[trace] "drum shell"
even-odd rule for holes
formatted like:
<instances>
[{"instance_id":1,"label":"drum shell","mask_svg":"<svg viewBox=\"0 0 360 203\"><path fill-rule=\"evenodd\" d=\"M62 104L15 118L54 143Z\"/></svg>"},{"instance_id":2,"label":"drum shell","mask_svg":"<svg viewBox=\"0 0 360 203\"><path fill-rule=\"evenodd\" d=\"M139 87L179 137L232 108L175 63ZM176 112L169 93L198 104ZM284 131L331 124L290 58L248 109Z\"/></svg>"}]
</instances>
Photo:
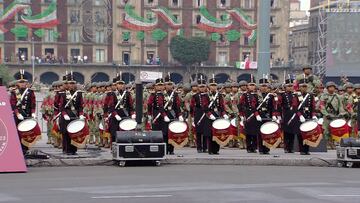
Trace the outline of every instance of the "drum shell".
<instances>
[{"instance_id":1,"label":"drum shell","mask_svg":"<svg viewBox=\"0 0 360 203\"><path fill-rule=\"evenodd\" d=\"M310 139L315 136L319 136L318 135L322 134L322 129L319 124L318 126L317 124L316 128L313 129L305 132L306 131L302 131L300 130L301 135L304 141L305 140Z\"/></svg>"},{"instance_id":2,"label":"drum shell","mask_svg":"<svg viewBox=\"0 0 360 203\"><path fill-rule=\"evenodd\" d=\"M86 121L82 120L80 120L84 122L84 127L80 130L76 132L69 132L68 130L68 134L72 141L76 142L77 143L83 143L88 135L89 135L89 128ZM74 123L79 121L79 119L72 121L68 124L67 131L69 126L70 127L72 126L70 125L74 125Z\"/></svg>"},{"instance_id":3,"label":"drum shell","mask_svg":"<svg viewBox=\"0 0 360 203\"><path fill-rule=\"evenodd\" d=\"M332 136L341 137L347 134L348 136L349 132L349 127L347 123L348 122L343 123L345 124L339 127L335 127L330 124L335 121L337 120L335 120L331 122L330 123L329 125L330 133Z\"/></svg>"},{"instance_id":4,"label":"drum shell","mask_svg":"<svg viewBox=\"0 0 360 203\"><path fill-rule=\"evenodd\" d=\"M231 125L229 121L229 125L230 124L227 128L223 129L217 129L214 127L214 123L219 120L226 120L224 119L219 119L215 121L214 121L212 125L212 130L213 136L216 134L230 134L230 129Z\"/></svg>"},{"instance_id":5,"label":"drum shell","mask_svg":"<svg viewBox=\"0 0 360 203\"><path fill-rule=\"evenodd\" d=\"M239 135L238 134L238 126L240 126L238 121L237 119L232 119L231 122L230 129L230 133L235 136ZM235 122L235 127L234 125Z\"/></svg>"},{"instance_id":6,"label":"drum shell","mask_svg":"<svg viewBox=\"0 0 360 203\"><path fill-rule=\"evenodd\" d=\"M29 147L36 143L36 141L40 138L41 134L41 130L37 122L36 121L36 125L33 128L26 131L22 131L18 129L18 133L20 138L21 138L21 142L28 147ZM20 125L30 121L32 121L35 119L26 119L18 124L19 127Z\"/></svg>"},{"instance_id":7,"label":"drum shell","mask_svg":"<svg viewBox=\"0 0 360 203\"><path fill-rule=\"evenodd\" d=\"M278 128L275 132L271 133L261 132L260 130L261 135L263 140L270 139L276 139L281 138L281 132L280 127L277 123L278 127ZM267 123L262 124L264 125L270 122L265 122ZM269 121L273 123L276 123L271 121Z\"/></svg>"},{"instance_id":8,"label":"drum shell","mask_svg":"<svg viewBox=\"0 0 360 203\"><path fill-rule=\"evenodd\" d=\"M170 126L175 124L181 121L173 121L175 122L171 122L169 125L168 133L169 139L175 139L177 137L186 137L184 136L188 137L188 130L189 130L188 126L186 122L181 122L181 123L186 125L186 129L182 132L173 132L170 128Z\"/></svg>"}]
</instances>

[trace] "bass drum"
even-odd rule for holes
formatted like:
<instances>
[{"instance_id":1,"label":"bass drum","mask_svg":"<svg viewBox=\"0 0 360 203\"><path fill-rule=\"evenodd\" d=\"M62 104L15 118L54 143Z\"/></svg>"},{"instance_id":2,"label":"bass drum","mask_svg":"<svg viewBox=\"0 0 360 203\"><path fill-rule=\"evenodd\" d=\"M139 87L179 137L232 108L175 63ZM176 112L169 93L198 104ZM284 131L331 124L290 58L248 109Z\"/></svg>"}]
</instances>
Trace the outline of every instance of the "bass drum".
<instances>
[{"instance_id":1,"label":"bass drum","mask_svg":"<svg viewBox=\"0 0 360 203\"><path fill-rule=\"evenodd\" d=\"M122 120L119 124L119 127L121 131L130 131L135 130L137 126L137 122L133 119L126 119Z\"/></svg>"},{"instance_id":2,"label":"bass drum","mask_svg":"<svg viewBox=\"0 0 360 203\"><path fill-rule=\"evenodd\" d=\"M89 128L85 120L79 119L78 119L70 122L67 127L67 131L71 139L71 143L72 145L77 147L78 148L84 148L89 138Z\"/></svg>"},{"instance_id":3,"label":"bass drum","mask_svg":"<svg viewBox=\"0 0 360 203\"><path fill-rule=\"evenodd\" d=\"M260 130L261 135L263 140L263 145L270 149L274 149L278 147L282 140L282 138L280 129L279 125L276 122L270 121L261 125Z\"/></svg>"},{"instance_id":4,"label":"bass drum","mask_svg":"<svg viewBox=\"0 0 360 203\"><path fill-rule=\"evenodd\" d=\"M36 120L34 119L25 119L17 125L17 129L21 140L21 143L27 147L30 147L36 144L37 141L41 139L41 131L39 126Z\"/></svg>"},{"instance_id":5,"label":"bass drum","mask_svg":"<svg viewBox=\"0 0 360 203\"><path fill-rule=\"evenodd\" d=\"M230 130L230 128L231 124L229 120L225 119L218 119L214 121L212 125L212 140L214 141L222 147L227 145L229 142L229 141L233 139L233 136Z\"/></svg>"},{"instance_id":6,"label":"bass drum","mask_svg":"<svg viewBox=\"0 0 360 203\"><path fill-rule=\"evenodd\" d=\"M331 137L334 141L339 142L340 142L341 139L345 138L349 138L349 127L346 121L347 120L341 119L338 119L331 121L329 125Z\"/></svg>"},{"instance_id":7,"label":"bass drum","mask_svg":"<svg viewBox=\"0 0 360 203\"><path fill-rule=\"evenodd\" d=\"M318 122L314 121L309 121L302 123L300 126L300 132L303 140L303 144L306 145L313 147L317 147L323 137L322 130L319 125Z\"/></svg>"},{"instance_id":8,"label":"bass drum","mask_svg":"<svg viewBox=\"0 0 360 203\"><path fill-rule=\"evenodd\" d=\"M189 141L188 136L188 126L186 122L178 121L174 121L170 123L168 129L168 140L169 144L173 145L175 149L179 149L184 147L188 142Z\"/></svg>"}]
</instances>

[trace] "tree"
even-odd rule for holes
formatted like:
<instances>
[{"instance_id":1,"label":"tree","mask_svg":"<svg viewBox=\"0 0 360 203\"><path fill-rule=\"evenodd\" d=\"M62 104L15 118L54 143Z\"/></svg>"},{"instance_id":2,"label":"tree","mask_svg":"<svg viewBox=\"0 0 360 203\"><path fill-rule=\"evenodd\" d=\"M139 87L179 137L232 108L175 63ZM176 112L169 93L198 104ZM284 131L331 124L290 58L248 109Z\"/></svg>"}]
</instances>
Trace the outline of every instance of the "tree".
<instances>
[{"instance_id":1,"label":"tree","mask_svg":"<svg viewBox=\"0 0 360 203\"><path fill-rule=\"evenodd\" d=\"M0 78L2 78L4 84L8 84L11 81L15 79L10 75L8 68L3 64L1 64L0 67Z\"/></svg>"},{"instance_id":2,"label":"tree","mask_svg":"<svg viewBox=\"0 0 360 203\"><path fill-rule=\"evenodd\" d=\"M186 38L182 36L176 36L171 39L170 46L170 50L172 57L183 65L188 66L201 63L201 62L206 61L208 60L210 51L210 43L209 39L202 37L196 37Z\"/></svg>"}]
</instances>

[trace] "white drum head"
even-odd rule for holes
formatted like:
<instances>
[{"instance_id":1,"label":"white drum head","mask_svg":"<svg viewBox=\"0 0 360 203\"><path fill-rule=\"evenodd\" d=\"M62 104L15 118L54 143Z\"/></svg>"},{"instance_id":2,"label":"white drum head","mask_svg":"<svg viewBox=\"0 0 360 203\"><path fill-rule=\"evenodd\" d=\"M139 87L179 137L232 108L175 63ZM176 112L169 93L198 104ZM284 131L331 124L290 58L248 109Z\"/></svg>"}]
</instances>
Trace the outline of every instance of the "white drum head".
<instances>
[{"instance_id":1,"label":"white drum head","mask_svg":"<svg viewBox=\"0 0 360 203\"><path fill-rule=\"evenodd\" d=\"M27 119L19 123L17 127L20 132L26 132L31 130L35 128L37 124L36 120L32 119Z\"/></svg>"},{"instance_id":2,"label":"white drum head","mask_svg":"<svg viewBox=\"0 0 360 203\"><path fill-rule=\"evenodd\" d=\"M120 129L126 131L130 131L135 129L137 125L137 122L135 120L131 119L126 119L122 121L121 121L119 125Z\"/></svg>"},{"instance_id":3,"label":"white drum head","mask_svg":"<svg viewBox=\"0 0 360 203\"><path fill-rule=\"evenodd\" d=\"M323 118L319 118L321 119L318 119L317 123L320 125L323 125Z\"/></svg>"},{"instance_id":4,"label":"white drum head","mask_svg":"<svg viewBox=\"0 0 360 203\"><path fill-rule=\"evenodd\" d=\"M330 126L334 128L338 128L344 126L346 123L347 122L343 119L337 119L333 121L330 123Z\"/></svg>"},{"instance_id":5,"label":"white drum head","mask_svg":"<svg viewBox=\"0 0 360 203\"><path fill-rule=\"evenodd\" d=\"M300 131L303 132L308 132L315 129L318 125L318 123L314 121L308 121L300 125Z\"/></svg>"},{"instance_id":6,"label":"white drum head","mask_svg":"<svg viewBox=\"0 0 360 203\"><path fill-rule=\"evenodd\" d=\"M85 121L83 120L75 120L71 122L70 122L67 127L67 131L70 133L75 133L80 132L83 128L84 130L85 125Z\"/></svg>"},{"instance_id":7,"label":"white drum head","mask_svg":"<svg viewBox=\"0 0 360 203\"><path fill-rule=\"evenodd\" d=\"M221 130L228 129L230 126L231 125L229 120L223 119L217 119L219 120L215 120L212 125L212 127L218 130Z\"/></svg>"},{"instance_id":8,"label":"white drum head","mask_svg":"<svg viewBox=\"0 0 360 203\"><path fill-rule=\"evenodd\" d=\"M270 121L271 122L267 122L263 124L262 125L260 128L260 132L263 134L272 134L279 130L279 125L277 123Z\"/></svg>"},{"instance_id":9,"label":"white drum head","mask_svg":"<svg viewBox=\"0 0 360 203\"><path fill-rule=\"evenodd\" d=\"M99 127L100 130L104 130L104 128L102 122L100 122Z\"/></svg>"},{"instance_id":10,"label":"white drum head","mask_svg":"<svg viewBox=\"0 0 360 203\"><path fill-rule=\"evenodd\" d=\"M178 121L174 121L170 123L169 126L169 130L174 133L177 134L185 132L187 128L187 124L184 122Z\"/></svg>"}]
</instances>

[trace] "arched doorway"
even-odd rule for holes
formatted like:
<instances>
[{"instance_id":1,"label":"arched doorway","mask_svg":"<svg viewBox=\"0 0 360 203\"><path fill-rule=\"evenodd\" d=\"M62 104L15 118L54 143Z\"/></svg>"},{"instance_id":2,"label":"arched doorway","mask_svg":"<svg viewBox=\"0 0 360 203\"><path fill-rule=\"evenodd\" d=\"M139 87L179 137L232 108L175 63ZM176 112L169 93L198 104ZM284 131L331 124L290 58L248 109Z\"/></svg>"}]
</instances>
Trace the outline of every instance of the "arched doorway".
<instances>
[{"instance_id":1,"label":"arched doorway","mask_svg":"<svg viewBox=\"0 0 360 203\"><path fill-rule=\"evenodd\" d=\"M78 72L73 72L74 78L75 79L77 83L82 84L84 84L84 75L82 73Z\"/></svg>"},{"instance_id":2,"label":"arched doorway","mask_svg":"<svg viewBox=\"0 0 360 203\"><path fill-rule=\"evenodd\" d=\"M59 79L59 75L53 72L46 72L40 75L40 81L41 83L50 85L51 84L55 81L58 81Z\"/></svg>"},{"instance_id":3,"label":"arched doorway","mask_svg":"<svg viewBox=\"0 0 360 203\"><path fill-rule=\"evenodd\" d=\"M215 75L216 82L219 83L226 83L228 81L229 77L229 75L224 73L220 73L220 74Z\"/></svg>"},{"instance_id":4,"label":"arched doorway","mask_svg":"<svg viewBox=\"0 0 360 203\"><path fill-rule=\"evenodd\" d=\"M176 84L177 84L181 82L183 82L183 76L181 74L177 73L170 73L171 80Z\"/></svg>"},{"instance_id":5,"label":"arched doorway","mask_svg":"<svg viewBox=\"0 0 360 203\"><path fill-rule=\"evenodd\" d=\"M251 77L251 74L245 73L246 74L242 74L237 77L237 82L239 82L243 80L249 82ZM255 80L256 82L256 77L254 76L253 76Z\"/></svg>"},{"instance_id":6,"label":"arched doorway","mask_svg":"<svg viewBox=\"0 0 360 203\"><path fill-rule=\"evenodd\" d=\"M109 75L105 74L107 73L100 72L98 72L94 74L91 77L91 82L105 82L109 81Z\"/></svg>"},{"instance_id":7,"label":"arched doorway","mask_svg":"<svg viewBox=\"0 0 360 203\"><path fill-rule=\"evenodd\" d=\"M278 76L274 74L270 74L270 79L273 81L279 82L279 77Z\"/></svg>"},{"instance_id":8,"label":"arched doorway","mask_svg":"<svg viewBox=\"0 0 360 203\"><path fill-rule=\"evenodd\" d=\"M29 82L32 82L33 78L32 79L32 74L31 74L28 72L26 70L24 74L25 76ZM15 79L19 77L20 73L18 72L14 74L14 77Z\"/></svg>"}]
</instances>

